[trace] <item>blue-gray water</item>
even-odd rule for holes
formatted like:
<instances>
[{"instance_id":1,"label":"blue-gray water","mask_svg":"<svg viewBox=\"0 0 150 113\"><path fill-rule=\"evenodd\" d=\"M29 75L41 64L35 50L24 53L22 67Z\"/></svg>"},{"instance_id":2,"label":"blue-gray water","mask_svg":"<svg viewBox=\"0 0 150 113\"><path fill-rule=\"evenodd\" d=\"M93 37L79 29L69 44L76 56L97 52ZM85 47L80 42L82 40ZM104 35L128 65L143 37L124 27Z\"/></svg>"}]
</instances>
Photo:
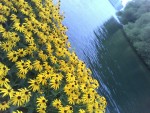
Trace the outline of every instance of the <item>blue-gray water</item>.
<instances>
[{"instance_id":1,"label":"blue-gray water","mask_svg":"<svg viewBox=\"0 0 150 113\"><path fill-rule=\"evenodd\" d=\"M99 93L106 97L108 104L107 109L107 113L150 113L150 72L141 61L130 46L124 36L115 19L110 18L113 16L115 18L115 10L108 0L61 0L61 10L65 12L65 16L64 23L69 29L67 33L72 46L76 52L80 59L84 60L93 73L93 75L100 83Z\"/></svg>"}]
</instances>

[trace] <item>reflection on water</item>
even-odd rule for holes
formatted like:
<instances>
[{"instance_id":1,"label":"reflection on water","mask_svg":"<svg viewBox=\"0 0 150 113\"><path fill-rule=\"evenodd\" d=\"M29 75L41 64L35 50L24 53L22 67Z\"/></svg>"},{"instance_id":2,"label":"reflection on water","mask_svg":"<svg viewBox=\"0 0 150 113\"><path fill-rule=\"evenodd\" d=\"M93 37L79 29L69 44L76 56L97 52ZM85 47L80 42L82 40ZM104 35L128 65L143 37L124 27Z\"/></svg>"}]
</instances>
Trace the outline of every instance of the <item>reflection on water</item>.
<instances>
[{"instance_id":1,"label":"reflection on water","mask_svg":"<svg viewBox=\"0 0 150 113\"><path fill-rule=\"evenodd\" d=\"M93 39L93 30L101 25L106 21L113 15L115 14L115 10L109 2L108 0L67 0L67 3L66 0L62 0L61 3L61 8L65 13L65 17L64 24L69 28L68 35L70 37L69 39L72 45L76 51L78 56L80 56L80 58L84 59L84 56L80 55L83 54L83 50L88 47Z\"/></svg>"},{"instance_id":2,"label":"reflection on water","mask_svg":"<svg viewBox=\"0 0 150 113\"><path fill-rule=\"evenodd\" d=\"M104 83L109 89L109 93L111 93L111 97L115 102L121 113L149 113L150 109L149 107L150 103L150 96L149 98L150 92L150 71L149 71L138 57L130 46L123 34L122 30L116 28L115 32L113 27L108 25L115 24L112 18L107 24L104 24L105 30L105 32L97 32L97 40L95 40L95 44L97 44L96 48L98 60L93 61L97 64L97 66L91 64L95 70L97 70L98 73L102 73L101 79L102 79ZM110 105L108 109L112 112L110 113L116 113ZM100 62L101 66L97 67ZM109 100L109 95L106 95ZM114 30L113 35L112 32Z\"/></svg>"},{"instance_id":3,"label":"reflection on water","mask_svg":"<svg viewBox=\"0 0 150 113\"><path fill-rule=\"evenodd\" d=\"M88 67L90 67L93 73L93 76L101 83L101 87L98 89L99 93L107 98L108 105L107 109L107 113L149 113L150 109L149 107L150 103L150 97L149 99L150 91L150 73L145 67L136 55L125 38L117 22L113 19L108 20L111 16L115 14L115 11L111 4L106 0L86 0L86 2L83 0L66 0L62 0L61 4L61 8L65 13L65 17L64 23L69 29L68 33L69 39L79 58L85 61Z\"/></svg>"}]
</instances>

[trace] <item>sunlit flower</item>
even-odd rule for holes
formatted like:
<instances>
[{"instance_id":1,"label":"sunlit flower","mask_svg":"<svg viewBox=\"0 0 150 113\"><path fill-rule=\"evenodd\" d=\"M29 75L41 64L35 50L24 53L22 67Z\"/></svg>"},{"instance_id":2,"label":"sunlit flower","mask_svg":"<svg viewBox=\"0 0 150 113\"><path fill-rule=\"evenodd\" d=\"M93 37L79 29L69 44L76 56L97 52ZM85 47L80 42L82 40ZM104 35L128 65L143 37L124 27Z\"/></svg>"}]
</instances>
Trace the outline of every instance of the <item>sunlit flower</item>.
<instances>
[{"instance_id":1,"label":"sunlit flower","mask_svg":"<svg viewBox=\"0 0 150 113\"><path fill-rule=\"evenodd\" d=\"M13 97L14 91L11 87L12 86L6 85L5 88L0 88L0 93L2 93L2 97L9 96L11 99Z\"/></svg>"},{"instance_id":2,"label":"sunlit flower","mask_svg":"<svg viewBox=\"0 0 150 113\"><path fill-rule=\"evenodd\" d=\"M62 104L60 99L55 99L52 103L53 107L58 108L62 107Z\"/></svg>"},{"instance_id":3,"label":"sunlit flower","mask_svg":"<svg viewBox=\"0 0 150 113\"><path fill-rule=\"evenodd\" d=\"M37 80L31 79L29 81L30 85L29 88L30 88L34 91L32 92L39 91L40 88L39 83Z\"/></svg>"},{"instance_id":4,"label":"sunlit flower","mask_svg":"<svg viewBox=\"0 0 150 113\"><path fill-rule=\"evenodd\" d=\"M1 103L0 104L0 111L4 111L10 107L8 103L5 101Z\"/></svg>"},{"instance_id":5,"label":"sunlit flower","mask_svg":"<svg viewBox=\"0 0 150 113\"><path fill-rule=\"evenodd\" d=\"M3 86L7 86L9 83L10 82L8 78L3 77L1 78L0 79L0 86L2 87Z\"/></svg>"},{"instance_id":6,"label":"sunlit flower","mask_svg":"<svg viewBox=\"0 0 150 113\"><path fill-rule=\"evenodd\" d=\"M79 113L86 113L85 110L81 109L79 109Z\"/></svg>"},{"instance_id":7,"label":"sunlit flower","mask_svg":"<svg viewBox=\"0 0 150 113\"><path fill-rule=\"evenodd\" d=\"M24 97L23 97L21 92L15 92L14 96L11 98L11 100L12 104L18 106L22 106L25 102L25 101Z\"/></svg>"},{"instance_id":8,"label":"sunlit flower","mask_svg":"<svg viewBox=\"0 0 150 113\"><path fill-rule=\"evenodd\" d=\"M18 53L15 51L10 51L7 55L7 56L9 59L10 60L13 62L17 61L18 57Z\"/></svg>"},{"instance_id":9,"label":"sunlit flower","mask_svg":"<svg viewBox=\"0 0 150 113\"><path fill-rule=\"evenodd\" d=\"M29 102L31 96L31 92L26 88L20 88L22 89L17 90L21 92L23 99L24 97L25 102Z\"/></svg>"},{"instance_id":10,"label":"sunlit flower","mask_svg":"<svg viewBox=\"0 0 150 113\"><path fill-rule=\"evenodd\" d=\"M18 51L17 52L19 57L24 57L26 54L26 50L22 49L18 49Z\"/></svg>"},{"instance_id":11,"label":"sunlit flower","mask_svg":"<svg viewBox=\"0 0 150 113\"><path fill-rule=\"evenodd\" d=\"M46 105L47 101L45 97L44 96L40 96L39 99L38 97L36 102L38 107L46 108Z\"/></svg>"},{"instance_id":12,"label":"sunlit flower","mask_svg":"<svg viewBox=\"0 0 150 113\"><path fill-rule=\"evenodd\" d=\"M91 71L87 68L85 63L81 61L71 47L70 43L66 34L68 28L62 24L62 22L64 15L60 13L60 0L55 4L54 4L52 0L2 0L2 3L0 3L0 23L2 23L0 26L0 36L1 34L0 43L1 54L0 61L0 111L6 111L6 113L10 106L10 111L13 113L23 113L24 111L18 110L23 107L29 112L47 113L48 112L71 113L75 112L84 113L88 112L91 113L100 113L104 112L107 104L106 99L98 94L96 90L99 86L98 81L91 77Z\"/></svg>"},{"instance_id":13,"label":"sunlit flower","mask_svg":"<svg viewBox=\"0 0 150 113\"><path fill-rule=\"evenodd\" d=\"M51 79L50 84L53 89L57 90L60 86L60 81L59 81L55 79Z\"/></svg>"},{"instance_id":14,"label":"sunlit flower","mask_svg":"<svg viewBox=\"0 0 150 113\"><path fill-rule=\"evenodd\" d=\"M41 72L43 68L41 64L40 65L40 61L36 60L35 60L33 64L33 66L35 70L40 72L40 70Z\"/></svg>"},{"instance_id":15,"label":"sunlit flower","mask_svg":"<svg viewBox=\"0 0 150 113\"><path fill-rule=\"evenodd\" d=\"M0 46L3 50L7 52L12 50L12 46L13 47L11 42L10 41L8 42L3 42Z\"/></svg>"}]
</instances>

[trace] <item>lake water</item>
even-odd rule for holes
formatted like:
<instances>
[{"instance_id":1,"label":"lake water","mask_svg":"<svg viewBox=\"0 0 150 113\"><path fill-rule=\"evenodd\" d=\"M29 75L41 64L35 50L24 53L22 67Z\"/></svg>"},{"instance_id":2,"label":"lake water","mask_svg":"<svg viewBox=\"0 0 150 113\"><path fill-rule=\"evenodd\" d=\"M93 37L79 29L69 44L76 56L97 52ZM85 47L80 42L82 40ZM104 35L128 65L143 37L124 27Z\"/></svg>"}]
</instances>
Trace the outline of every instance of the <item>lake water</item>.
<instances>
[{"instance_id":1,"label":"lake water","mask_svg":"<svg viewBox=\"0 0 150 113\"><path fill-rule=\"evenodd\" d=\"M108 104L106 113L150 113L150 72L145 66L130 46L123 34L122 30L116 21L115 10L108 0L67 0L61 0L61 10L65 12L65 16L64 23L69 29L67 33L73 49L75 50L77 54L80 59L84 60L87 65L92 71L94 76L100 83L100 87L98 90L100 94L106 97Z\"/></svg>"}]
</instances>

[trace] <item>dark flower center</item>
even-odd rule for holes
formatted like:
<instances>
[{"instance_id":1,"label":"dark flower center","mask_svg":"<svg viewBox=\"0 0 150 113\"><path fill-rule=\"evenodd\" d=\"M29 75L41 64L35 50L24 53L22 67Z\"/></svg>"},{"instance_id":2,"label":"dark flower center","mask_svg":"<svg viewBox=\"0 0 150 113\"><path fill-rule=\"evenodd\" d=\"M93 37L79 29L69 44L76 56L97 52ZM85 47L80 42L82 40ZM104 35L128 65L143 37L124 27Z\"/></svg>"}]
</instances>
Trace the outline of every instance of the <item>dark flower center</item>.
<instances>
[{"instance_id":1,"label":"dark flower center","mask_svg":"<svg viewBox=\"0 0 150 113\"><path fill-rule=\"evenodd\" d=\"M20 100L21 98L21 96L18 96L17 99Z\"/></svg>"},{"instance_id":2,"label":"dark flower center","mask_svg":"<svg viewBox=\"0 0 150 113\"><path fill-rule=\"evenodd\" d=\"M90 94L88 94L88 98L91 98Z\"/></svg>"},{"instance_id":3,"label":"dark flower center","mask_svg":"<svg viewBox=\"0 0 150 113\"><path fill-rule=\"evenodd\" d=\"M28 95L30 93L27 91L26 90L25 95Z\"/></svg>"},{"instance_id":4,"label":"dark flower center","mask_svg":"<svg viewBox=\"0 0 150 113\"><path fill-rule=\"evenodd\" d=\"M13 53L13 57L16 57L18 55L14 54Z\"/></svg>"},{"instance_id":5,"label":"dark flower center","mask_svg":"<svg viewBox=\"0 0 150 113\"><path fill-rule=\"evenodd\" d=\"M2 78L2 81L5 81L5 78Z\"/></svg>"}]
</instances>

